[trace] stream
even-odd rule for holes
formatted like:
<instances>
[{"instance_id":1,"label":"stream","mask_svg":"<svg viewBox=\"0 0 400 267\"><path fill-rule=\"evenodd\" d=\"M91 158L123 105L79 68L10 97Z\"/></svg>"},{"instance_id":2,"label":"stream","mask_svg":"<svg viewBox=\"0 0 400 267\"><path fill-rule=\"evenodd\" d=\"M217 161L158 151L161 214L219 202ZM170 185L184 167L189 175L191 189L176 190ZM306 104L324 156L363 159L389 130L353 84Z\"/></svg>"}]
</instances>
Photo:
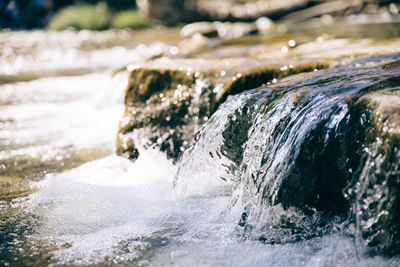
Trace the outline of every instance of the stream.
<instances>
[{"instance_id":1,"label":"stream","mask_svg":"<svg viewBox=\"0 0 400 267\"><path fill-rule=\"evenodd\" d=\"M73 32L53 33L44 38L45 32L0 32L0 38L9 40L13 49L3 46L0 67L0 266L219 266L399 266L400 258L365 254L354 233L355 223L350 223L341 217L333 218L324 229L311 229L319 234L312 235L300 231L293 242L293 234L274 227L274 222L289 218L295 224L302 220L302 227L308 227L297 211L287 210L275 203L278 196L277 182L296 161L302 143L306 142L313 130L325 127L321 136L329 136L339 128L349 109L345 101L337 95L355 95L363 90L366 84L380 80L368 71L358 70L345 79L336 78L355 66L350 64L331 74L321 73L302 85L289 81L281 86L300 91L305 88L310 99L294 94L281 94L269 113L261 110L270 104L266 99L273 93L269 87L230 96L208 120L195 137L194 142L179 161L175 162L155 147L139 147L139 157L135 162L115 154L118 125L124 111L124 96L128 75L126 70L116 71L119 67L142 62L177 45L169 42L140 43L123 33L77 33ZM240 122L253 135L239 142L244 145L240 155L230 156L230 147L225 147L226 154L222 157L215 154L226 138L226 124ZM388 57L359 60L358 65L369 66L375 62L386 62L399 59L399 53ZM254 189L262 185L267 188L273 208L264 211L265 201ZM22 40L31 40L31 50L23 51ZM278 129L277 122L285 123L287 129ZM240 218L253 228L243 227ZM258 171L257 178L250 179L251 175ZM108 40L115 40L110 44L104 45ZM399 75L390 72L387 77ZM234 167L226 169L234 161ZM262 177L276 177L268 180Z\"/></svg>"}]
</instances>

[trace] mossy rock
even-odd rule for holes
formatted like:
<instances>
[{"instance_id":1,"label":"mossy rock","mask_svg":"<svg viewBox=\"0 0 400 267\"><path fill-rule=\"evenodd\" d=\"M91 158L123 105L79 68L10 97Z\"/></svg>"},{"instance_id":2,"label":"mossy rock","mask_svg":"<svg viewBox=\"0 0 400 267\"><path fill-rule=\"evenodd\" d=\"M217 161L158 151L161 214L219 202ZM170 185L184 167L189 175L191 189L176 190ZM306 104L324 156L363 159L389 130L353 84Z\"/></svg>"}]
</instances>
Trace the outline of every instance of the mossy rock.
<instances>
[{"instance_id":1,"label":"mossy rock","mask_svg":"<svg viewBox=\"0 0 400 267\"><path fill-rule=\"evenodd\" d=\"M244 189L242 201L244 209L239 225L243 227L245 234L261 233L259 239L267 243L278 243L293 242L325 234L335 229L334 223L349 223L356 228L355 234L359 243L365 243L371 254L399 255L400 239L400 95L397 63L393 62L385 65L366 63L367 67L354 68L350 66L340 69L332 69L311 75L292 77L279 84L260 88L259 93L252 93L251 99L260 106L244 117L236 110L227 117L232 117L222 133L224 142L220 149L223 155L233 163L226 167L241 183ZM262 210L279 207L287 211L294 210L301 215L299 221L292 225L288 225L284 222L271 223ZM325 106L312 106L313 100L319 98L321 103L332 103ZM275 107L280 105L288 106L288 114ZM308 126L304 129L295 127L303 124ZM272 231L270 227L287 230ZM285 143L295 141L289 146ZM363 83L359 83L361 76Z\"/></svg>"},{"instance_id":2,"label":"mossy rock","mask_svg":"<svg viewBox=\"0 0 400 267\"><path fill-rule=\"evenodd\" d=\"M365 123L367 126L365 133L365 142L361 159L361 168L355 173L348 188L347 193L353 204L352 210L357 229L361 234L367 245L371 247L370 253L383 253L391 256L400 254L400 90L397 89L393 90L386 90L382 92L374 92L361 97L355 105L364 107L367 115Z\"/></svg>"},{"instance_id":3,"label":"mossy rock","mask_svg":"<svg viewBox=\"0 0 400 267\"><path fill-rule=\"evenodd\" d=\"M101 2L96 5L80 4L66 7L57 12L56 14L50 22L48 26L49 29L58 31L63 30L70 28L73 28L77 30L87 29L92 30L103 30L109 27L112 15L108 7L105 3Z\"/></svg>"},{"instance_id":4,"label":"mossy rock","mask_svg":"<svg viewBox=\"0 0 400 267\"><path fill-rule=\"evenodd\" d=\"M116 13L113 17L111 21L110 26L111 28L122 29L128 28L137 29L145 28L151 26L151 22L150 18L147 17L134 10L129 10L125 11L121 11Z\"/></svg>"},{"instance_id":5,"label":"mossy rock","mask_svg":"<svg viewBox=\"0 0 400 267\"><path fill-rule=\"evenodd\" d=\"M177 159L190 143L194 134L199 128L215 111L221 103L225 101L228 96L234 94L260 86L278 78L284 77L295 73L312 71L317 68L323 68L329 65L325 62L309 62L305 61L286 63L292 67L283 70L281 65L273 64L265 60L239 58L223 59L174 59L160 58L135 67L130 71L129 82L125 95L125 112L120 124L117 140L117 154L126 156L131 159L136 159L139 154L133 139L147 139L146 144L140 144L145 147L154 146L160 147L162 151L166 151L169 157Z\"/></svg>"}]
</instances>

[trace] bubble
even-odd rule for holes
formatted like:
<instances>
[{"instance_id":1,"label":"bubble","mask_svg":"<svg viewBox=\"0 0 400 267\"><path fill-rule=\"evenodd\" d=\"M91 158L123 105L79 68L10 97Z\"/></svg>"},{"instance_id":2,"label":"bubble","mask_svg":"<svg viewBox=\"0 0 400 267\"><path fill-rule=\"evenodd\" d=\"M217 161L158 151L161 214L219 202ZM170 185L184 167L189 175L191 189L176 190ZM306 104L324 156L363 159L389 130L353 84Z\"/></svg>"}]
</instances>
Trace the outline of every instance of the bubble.
<instances>
[{"instance_id":1,"label":"bubble","mask_svg":"<svg viewBox=\"0 0 400 267\"><path fill-rule=\"evenodd\" d=\"M175 47L171 47L170 49L170 53L173 55L177 55L179 51L179 49L178 48L174 46Z\"/></svg>"},{"instance_id":2,"label":"bubble","mask_svg":"<svg viewBox=\"0 0 400 267\"><path fill-rule=\"evenodd\" d=\"M288 43L289 47L293 48L294 47L296 46L296 42L293 40L289 40Z\"/></svg>"}]
</instances>

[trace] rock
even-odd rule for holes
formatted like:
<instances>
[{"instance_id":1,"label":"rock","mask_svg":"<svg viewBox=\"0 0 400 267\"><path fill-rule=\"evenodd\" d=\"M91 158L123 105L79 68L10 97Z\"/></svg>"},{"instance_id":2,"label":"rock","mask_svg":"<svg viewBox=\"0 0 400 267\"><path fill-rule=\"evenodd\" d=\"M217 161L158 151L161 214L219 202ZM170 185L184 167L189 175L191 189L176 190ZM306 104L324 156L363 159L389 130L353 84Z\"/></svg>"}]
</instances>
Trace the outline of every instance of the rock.
<instances>
[{"instance_id":1,"label":"rock","mask_svg":"<svg viewBox=\"0 0 400 267\"><path fill-rule=\"evenodd\" d=\"M299 0L281 0L259 1L246 1L245 3L236 1L226 0L217 1L207 0L199 0L197 3L197 12L201 14L206 14L214 20L226 20L237 21L239 20L244 21L255 20L262 16L266 16L275 20L283 16L304 8L310 5L309 1Z\"/></svg>"},{"instance_id":2,"label":"rock","mask_svg":"<svg viewBox=\"0 0 400 267\"><path fill-rule=\"evenodd\" d=\"M145 15L153 18L159 20L168 25L172 25L180 21L184 20L187 16L188 11L185 6L185 0L137 0L136 4L140 12Z\"/></svg>"},{"instance_id":3,"label":"rock","mask_svg":"<svg viewBox=\"0 0 400 267\"><path fill-rule=\"evenodd\" d=\"M243 188L242 204L246 215L240 219L239 223L244 229L245 234L254 238L260 237L263 242L274 244L298 241L334 231L333 223L340 223L350 218L346 223L355 225L355 235L357 244L365 244L370 254L398 255L400 240L400 104L400 80L398 74L399 60L381 66L373 58L364 61L364 65L354 68L352 64L335 70L328 70L320 74L292 77L258 94L253 94L260 107L253 115L248 115L245 125L242 120L230 121L223 133L227 137L220 149L228 152L228 158L236 165L235 178L240 177L241 183L237 188ZM274 220L275 213L282 208L291 214L291 220ZM230 142L239 138L246 135L249 139L238 142L247 144L235 149ZM359 83L361 77L365 83ZM241 132L248 131L248 135Z\"/></svg>"},{"instance_id":4,"label":"rock","mask_svg":"<svg viewBox=\"0 0 400 267\"><path fill-rule=\"evenodd\" d=\"M182 54L190 54L194 52L199 51L208 47L211 43L210 39L204 36L200 33L195 33L189 38L185 39L181 41L179 45L180 49L179 52Z\"/></svg>"},{"instance_id":5,"label":"rock","mask_svg":"<svg viewBox=\"0 0 400 267\"><path fill-rule=\"evenodd\" d=\"M182 28L181 33L181 37L192 37L196 35L196 34L200 34L206 37L218 37L222 39L227 40L243 37L248 35L257 33L257 28L255 24L251 23L237 22L233 23L227 22L197 22L189 24Z\"/></svg>"},{"instance_id":6,"label":"rock","mask_svg":"<svg viewBox=\"0 0 400 267\"><path fill-rule=\"evenodd\" d=\"M361 4L359 1L342 1L338 0L340 1L331 1L324 3L292 13L285 16L281 19L292 19L297 20L308 19L314 17L319 17L325 15L334 15L338 13L342 15L344 14L344 11Z\"/></svg>"},{"instance_id":7,"label":"rock","mask_svg":"<svg viewBox=\"0 0 400 267\"><path fill-rule=\"evenodd\" d=\"M365 122L366 128L364 133L365 141L361 158L361 165L354 174L350 183L347 187L346 193L352 204L352 212L357 228L359 241L367 244L370 248L370 253L382 253L391 256L400 254L400 131L400 90L394 89L400 85L400 79L396 77L390 83L392 89L379 92L374 92L366 94L357 101L356 106L362 107L366 112ZM386 83L385 87L390 86Z\"/></svg>"},{"instance_id":8,"label":"rock","mask_svg":"<svg viewBox=\"0 0 400 267\"><path fill-rule=\"evenodd\" d=\"M271 32L275 29L275 25L273 21L266 17L259 17L255 22L257 28L259 33L264 34Z\"/></svg>"},{"instance_id":9,"label":"rock","mask_svg":"<svg viewBox=\"0 0 400 267\"><path fill-rule=\"evenodd\" d=\"M33 191L34 191L34 187L33 189L29 184L28 181L24 180L23 178L10 176L4 176L0 175L0 200L2 201L13 198L20 197L27 195Z\"/></svg>"},{"instance_id":10,"label":"rock","mask_svg":"<svg viewBox=\"0 0 400 267\"><path fill-rule=\"evenodd\" d=\"M399 40L395 38L378 42L372 39L330 39L327 34L318 38L281 35L249 36L214 42L217 38L208 38L202 35L212 27L220 34L215 24L209 23L183 31L194 44L192 48L181 43L170 58L164 57L131 67L129 83L125 95L125 114L121 120L118 134L117 153L135 160L143 147L156 147L176 161L193 141L203 150L205 145L196 139L206 135L206 128L217 121L212 115L218 108L231 107L228 97L255 88L238 97L251 95L250 100L234 111L230 110L218 134L222 144L214 144L208 154L213 162L223 162L224 174L222 181L234 181L233 209L239 209L238 222L246 238L254 238L270 244L293 242L338 231L337 224L343 223L345 232L355 235L358 244L365 244L371 254L399 255L399 195L399 102ZM195 148L191 147L184 159L196 158ZM200 36L203 41L197 48L194 41ZM195 134L211 116L211 119L199 133ZM233 24L218 24L226 27Z\"/></svg>"},{"instance_id":11,"label":"rock","mask_svg":"<svg viewBox=\"0 0 400 267\"><path fill-rule=\"evenodd\" d=\"M214 23L208 22L197 22L189 24L188 24L183 27L181 31L181 36L187 38L187 37L191 37L197 33L201 34L206 37L214 37L218 36L218 33Z\"/></svg>"},{"instance_id":12,"label":"rock","mask_svg":"<svg viewBox=\"0 0 400 267\"><path fill-rule=\"evenodd\" d=\"M400 98L399 61L381 63L398 58L398 54L376 57L366 57L336 68L290 76L279 83L263 86L227 100L196 135L194 144L184 156L176 184L179 189L183 187L190 192L201 184L190 185L187 179L197 181L209 173L233 184L232 205L233 214L238 214L238 226L243 227L243 238L257 239L270 244L294 242L340 231L337 225L343 225L343 232L355 236L358 249L365 251L362 244L366 245L367 251L373 255L377 253L391 256L399 254L399 212L400 182L399 169ZM208 169L196 179L185 169L193 163L197 166L199 160L206 163ZM216 162L216 169L209 166Z\"/></svg>"},{"instance_id":13,"label":"rock","mask_svg":"<svg viewBox=\"0 0 400 267\"><path fill-rule=\"evenodd\" d=\"M275 78L280 78L294 73L310 71L327 65L319 62L291 62L292 68L282 71L281 65L274 64L261 60L249 60L238 58L207 60L199 59L173 59L161 58L138 66L130 72L130 77L125 96L125 113L120 123L117 141L117 154L133 159L138 158L138 146L157 146L171 158L177 159L190 143L194 134L199 128L213 113L219 105L229 96L271 81ZM143 138L147 139L147 143L137 144L138 140Z\"/></svg>"},{"instance_id":14,"label":"rock","mask_svg":"<svg viewBox=\"0 0 400 267\"><path fill-rule=\"evenodd\" d=\"M215 24L219 37L226 40L238 38L248 35L257 33L257 27L252 23L248 23L238 22L234 23L226 22L222 23L220 22L216 22Z\"/></svg>"},{"instance_id":15,"label":"rock","mask_svg":"<svg viewBox=\"0 0 400 267\"><path fill-rule=\"evenodd\" d=\"M120 124L117 141L117 153L135 159L139 156L138 148L143 147L156 146L167 152L168 156L174 159L178 159L192 139L193 135L206 120L212 115L215 110L228 96L269 83L276 83L278 79L302 72L316 71L326 67L344 64L354 61L354 57L361 57L372 52L376 54L399 52L400 42L396 39L375 44L373 40L363 40L357 41L344 39L328 40L319 40L291 45L294 40L288 40L282 43L281 39L261 43L258 35L245 37L239 42L234 39L216 43L188 27L184 32L188 35L193 34L191 38L182 41L171 58L164 57L133 67L130 73L130 78L125 97L126 110ZM216 23L214 24L198 24L201 28L212 25L230 25ZM362 60L354 65L362 65ZM148 141L139 143L143 138ZM326 53L327 48L332 52ZM335 59L340 58L340 62Z\"/></svg>"}]
</instances>

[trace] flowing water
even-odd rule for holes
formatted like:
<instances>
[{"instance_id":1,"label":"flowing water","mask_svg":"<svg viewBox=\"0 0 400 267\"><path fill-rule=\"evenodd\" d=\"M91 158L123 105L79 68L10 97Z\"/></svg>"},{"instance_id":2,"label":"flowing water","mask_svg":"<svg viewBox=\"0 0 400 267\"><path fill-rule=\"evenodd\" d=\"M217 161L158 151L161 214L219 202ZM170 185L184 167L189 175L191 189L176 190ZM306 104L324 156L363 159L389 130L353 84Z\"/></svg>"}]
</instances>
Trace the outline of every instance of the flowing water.
<instances>
[{"instance_id":1,"label":"flowing water","mask_svg":"<svg viewBox=\"0 0 400 267\"><path fill-rule=\"evenodd\" d=\"M4 266L37 265L63 265L202 266L398 266L399 259L365 255L354 234L357 223L347 222L340 216L330 218L328 223L321 222L314 228L315 221L325 219L318 213L310 217L295 209L285 209L279 200L286 196L278 190L283 178L296 162L303 147L315 131L322 129L320 144L324 148L330 142L332 134L338 132L349 111L348 103L341 95L355 96L372 83L382 82L378 72L371 70L357 70L349 77L340 76L352 67L313 77L301 84L295 82L243 93L229 98L196 134L192 145L185 153L180 162L175 163L154 148L139 148L141 156L134 162L114 155L117 126L123 112L123 95L127 80L127 72L114 73L115 68L133 62L138 62L169 49L168 45L167 44L124 46L85 51L80 48L69 48L69 60L61 65L58 60L65 51L55 46L47 51L48 64L43 63L43 55L32 56L31 52L0 66L7 70L9 79L0 85L0 180L1 189L0 210L0 264ZM40 62L38 70L33 76L26 66L36 66ZM384 57L365 62L389 61ZM240 131L228 131L238 126ZM389 60L399 59L397 54Z\"/></svg>"}]
</instances>

